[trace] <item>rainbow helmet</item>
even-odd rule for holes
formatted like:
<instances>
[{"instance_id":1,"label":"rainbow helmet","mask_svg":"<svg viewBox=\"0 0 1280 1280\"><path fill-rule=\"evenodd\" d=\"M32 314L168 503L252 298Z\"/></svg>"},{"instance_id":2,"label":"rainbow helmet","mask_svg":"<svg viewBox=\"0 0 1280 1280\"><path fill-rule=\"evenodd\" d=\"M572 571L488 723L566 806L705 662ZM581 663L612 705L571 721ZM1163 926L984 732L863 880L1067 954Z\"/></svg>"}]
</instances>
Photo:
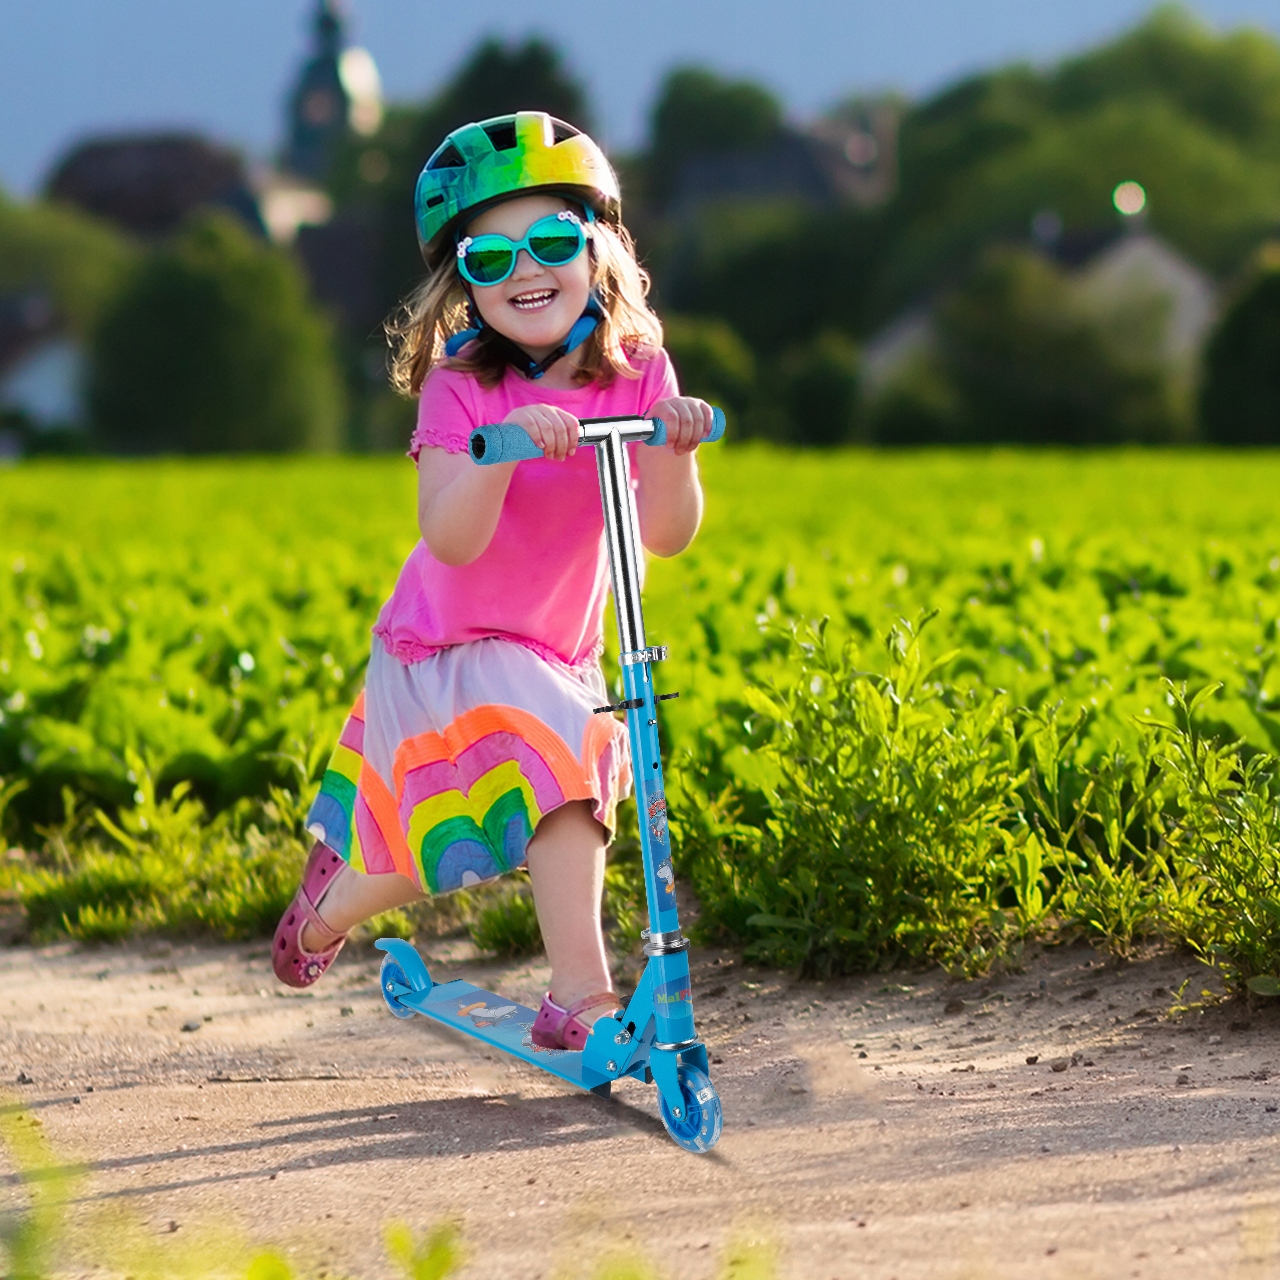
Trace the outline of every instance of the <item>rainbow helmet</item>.
<instances>
[{"instance_id":1,"label":"rainbow helmet","mask_svg":"<svg viewBox=\"0 0 1280 1280\"><path fill-rule=\"evenodd\" d=\"M419 177L415 192L415 217L420 248L427 265L436 266L461 217L509 195L544 190L560 191L586 200L597 215L616 222L621 207L618 179L599 146L588 135L544 112L527 111L466 124L448 134L428 160Z\"/></svg>"}]
</instances>

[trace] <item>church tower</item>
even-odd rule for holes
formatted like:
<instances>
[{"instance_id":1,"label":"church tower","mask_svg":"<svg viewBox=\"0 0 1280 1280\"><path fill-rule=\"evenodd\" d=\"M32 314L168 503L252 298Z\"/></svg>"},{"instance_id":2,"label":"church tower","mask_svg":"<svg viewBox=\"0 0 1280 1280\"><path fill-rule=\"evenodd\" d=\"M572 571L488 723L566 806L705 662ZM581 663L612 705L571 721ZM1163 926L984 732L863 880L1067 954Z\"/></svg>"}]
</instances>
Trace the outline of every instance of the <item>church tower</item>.
<instances>
[{"instance_id":1,"label":"church tower","mask_svg":"<svg viewBox=\"0 0 1280 1280\"><path fill-rule=\"evenodd\" d=\"M370 54L362 48L347 46L340 0L318 0L313 22L313 49L289 98L288 135L282 159L284 167L299 178L320 184L324 181L336 147L349 130L365 135L375 133L382 119L381 88L377 68Z\"/></svg>"}]
</instances>

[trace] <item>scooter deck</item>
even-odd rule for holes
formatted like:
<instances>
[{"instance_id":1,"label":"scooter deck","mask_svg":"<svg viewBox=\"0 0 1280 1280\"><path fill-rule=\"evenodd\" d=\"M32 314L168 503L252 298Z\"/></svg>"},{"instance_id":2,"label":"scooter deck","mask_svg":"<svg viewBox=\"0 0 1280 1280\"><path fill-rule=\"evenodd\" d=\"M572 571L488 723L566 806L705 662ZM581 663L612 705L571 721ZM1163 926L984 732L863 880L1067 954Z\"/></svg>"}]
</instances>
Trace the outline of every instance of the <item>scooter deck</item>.
<instances>
[{"instance_id":1,"label":"scooter deck","mask_svg":"<svg viewBox=\"0 0 1280 1280\"><path fill-rule=\"evenodd\" d=\"M541 1048L532 1042L531 1031L537 1011L461 980L434 985L428 992L412 991L396 993L399 1003L426 1017L528 1062L581 1088L591 1090L608 1083L609 1077L584 1067L582 1051Z\"/></svg>"}]
</instances>

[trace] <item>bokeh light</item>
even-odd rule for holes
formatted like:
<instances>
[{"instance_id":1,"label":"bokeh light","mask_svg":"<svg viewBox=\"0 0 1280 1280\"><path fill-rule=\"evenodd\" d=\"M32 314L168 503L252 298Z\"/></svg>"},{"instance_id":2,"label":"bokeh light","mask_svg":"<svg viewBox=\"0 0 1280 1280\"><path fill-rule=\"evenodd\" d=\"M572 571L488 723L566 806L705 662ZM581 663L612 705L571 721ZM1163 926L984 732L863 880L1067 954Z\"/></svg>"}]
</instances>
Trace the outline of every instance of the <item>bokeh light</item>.
<instances>
[{"instance_id":1,"label":"bokeh light","mask_svg":"<svg viewBox=\"0 0 1280 1280\"><path fill-rule=\"evenodd\" d=\"M1123 216L1130 217L1142 212L1146 204L1146 194L1144 189L1138 182L1130 180L1119 183L1113 191L1113 202L1115 207Z\"/></svg>"}]
</instances>

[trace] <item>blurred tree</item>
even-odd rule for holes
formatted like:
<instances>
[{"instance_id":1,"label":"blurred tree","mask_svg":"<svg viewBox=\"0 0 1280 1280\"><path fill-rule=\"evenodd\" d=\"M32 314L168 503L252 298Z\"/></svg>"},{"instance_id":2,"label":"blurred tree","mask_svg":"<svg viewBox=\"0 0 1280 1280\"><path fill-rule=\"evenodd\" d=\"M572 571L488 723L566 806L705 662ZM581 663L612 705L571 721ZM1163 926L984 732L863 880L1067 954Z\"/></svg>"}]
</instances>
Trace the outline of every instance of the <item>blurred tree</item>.
<instances>
[{"instance_id":1,"label":"blurred tree","mask_svg":"<svg viewBox=\"0 0 1280 1280\"><path fill-rule=\"evenodd\" d=\"M1116 183L1133 178L1147 189L1149 227L1206 267L1229 272L1280 218L1280 43L1259 31L1216 35L1182 10L1165 7L1120 39L1042 73L1019 66L966 80L906 114L902 123L900 196L892 210L892 242L886 248L867 312L886 318L925 289L962 272L992 239L1026 239L1031 220L1040 210L1053 209L1068 240L1115 229L1111 195Z\"/></svg>"},{"instance_id":2,"label":"blurred tree","mask_svg":"<svg viewBox=\"0 0 1280 1280\"><path fill-rule=\"evenodd\" d=\"M1158 99L1113 102L1081 114L1042 120L1034 135L971 166L961 181L938 193L930 209L897 228L869 304L871 311L890 314L922 290L963 270L986 245L997 239L1026 240L1036 212L1049 207L1061 218L1067 237L1083 232L1115 234L1118 219L1111 202L1115 185L1130 178L1143 184L1149 200L1146 225L1196 262L1224 271L1236 265L1280 215L1280 164L1262 163L1222 136Z\"/></svg>"},{"instance_id":3,"label":"blurred tree","mask_svg":"<svg viewBox=\"0 0 1280 1280\"><path fill-rule=\"evenodd\" d=\"M568 74L558 51L546 41L533 37L521 45L507 47L494 38L486 41L476 50L437 99L427 109L422 118L426 134L420 166L447 132L466 123L520 110L543 110L580 128L589 129L591 121L584 90L580 82Z\"/></svg>"},{"instance_id":4,"label":"blurred tree","mask_svg":"<svg viewBox=\"0 0 1280 1280\"><path fill-rule=\"evenodd\" d=\"M814 211L797 207L746 205L708 209L653 261L660 299L681 310L719 317L736 328L762 363L774 360L783 349L801 343L827 328L860 334L869 328L865 308L886 236L883 215L856 210Z\"/></svg>"},{"instance_id":5,"label":"blurred tree","mask_svg":"<svg viewBox=\"0 0 1280 1280\"><path fill-rule=\"evenodd\" d=\"M1032 138L1046 116L1048 91L1040 75L1028 67L1011 67L960 82L902 115L899 140L900 172L899 195L895 205L899 218L908 223L927 216L975 166Z\"/></svg>"},{"instance_id":6,"label":"blurred tree","mask_svg":"<svg viewBox=\"0 0 1280 1280\"><path fill-rule=\"evenodd\" d=\"M899 207L910 218L922 217L953 197L953 188L966 183L973 169L999 155L1030 144L1048 121L1089 114L1117 103L1144 104L1161 103L1184 120L1270 160L1280 159L1280 44L1262 32L1246 31L1217 36L1179 7L1158 8L1149 19L1114 42L1067 61L1044 74L1026 66L1001 69L954 85L905 115L900 142L903 192ZM1087 212L1096 219L1099 205ZM1099 196L1110 197L1109 186Z\"/></svg>"},{"instance_id":7,"label":"blurred tree","mask_svg":"<svg viewBox=\"0 0 1280 1280\"><path fill-rule=\"evenodd\" d=\"M138 251L133 242L107 223L73 209L49 203L18 204L0 196L0 295L37 294L46 296L76 336L88 334L100 312L136 258Z\"/></svg>"},{"instance_id":8,"label":"blurred tree","mask_svg":"<svg viewBox=\"0 0 1280 1280\"><path fill-rule=\"evenodd\" d=\"M777 366L777 394L786 415L789 438L799 443L826 446L851 443L859 437L859 413L858 390L859 353L855 344L840 332L821 332L809 342L786 353Z\"/></svg>"},{"instance_id":9,"label":"blurred tree","mask_svg":"<svg viewBox=\"0 0 1280 1280\"><path fill-rule=\"evenodd\" d=\"M920 446L963 443L965 436L965 421L959 393L935 351L924 351L909 360L886 387L864 407L867 437L876 444L893 446Z\"/></svg>"},{"instance_id":10,"label":"blurred tree","mask_svg":"<svg viewBox=\"0 0 1280 1280\"><path fill-rule=\"evenodd\" d=\"M1218 36L1178 4L1157 7L1147 21L1110 44L1063 63L1051 78L1049 103L1056 112L1075 112L1120 99L1162 99L1205 127L1272 158L1280 157L1280 44L1259 30L1243 30Z\"/></svg>"},{"instance_id":11,"label":"blurred tree","mask_svg":"<svg viewBox=\"0 0 1280 1280\"><path fill-rule=\"evenodd\" d=\"M1120 313L1101 316L1085 306L1069 280L1049 262L1029 252L1003 249L989 251L969 278L943 298L936 314L941 365L961 404L960 433L968 441L1085 445L1127 442L1167 442L1185 433L1158 343L1164 318L1159 301L1137 298ZM1111 325L1126 330L1123 343L1108 331Z\"/></svg>"},{"instance_id":12,"label":"blurred tree","mask_svg":"<svg viewBox=\"0 0 1280 1280\"><path fill-rule=\"evenodd\" d=\"M731 327L719 320L668 315L664 317L664 345L675 365L683 392L706 400L736 414L744 413L755 392L755 362L751 352Z\"/></svg>"},{"instance_id":13,"label":"blurred tree","mask_svg":"<svg viewBox=\"0 0 1280 1280\"><path fill-rule=\"evenodd\" d=\"M1007 268L999 289L984 253L994 244L1027 244L1036 215L1051 234L1037 238L1064 262L1080 262L1120 230L1111 195L1120 180L1137 180L1148 192L1145 226L1202 266L1228 274L1280 220L1280 43L1260 32L1218 35L1181 10L1164 8L1113 42L1047 69L1016 65L971 78L902 114L898 196L879 212L807 209L777 201L724 201L674 216L664 205L681 171L700 156L769 147L785 132L781 107L766 87L689 66L671 72L654 103L647 151L624 161L628 210L664 308L728 325L748 346L758 371L750 421L783 435L791 430L782 390L802 351L816 352L827 332L860 342L904 312L945 294L954 313L971 303L985 320L969 342L942 318L940 350L878 406L877 428L893 438L957 438L968 430L1025 433L1042 420L1056 439L1168 438L1187 434L1189 419L1163 370L1125 344L1123 326L1091 309L1048 264ZM550 46L534 40L516 48L490 42L480 48L435 100L420 109L391 112L381 134L347 155L333 182L341 201L374 205L384 241L381 293L389 308L422 274L407 206L418 169L448 128L465 120L529 104L585 124L584 97ZM984 344L1037 365L1022 390L980 377ZM1104 382L1091 390L1052 375L1051 363L1103 371ZM973 406L1000 401L1004 426L981 425ZM1048 299L1056 289L1069 308L1055 325Z\"/></svg>"},{"instance_id":14,"label":"blurred tree","mask_svg":"<svg viewBox=\"0 0 1280 1280\"><path fill-rule=\"evenodd\" d=\"M764 87L749 81L729 81L702 67L681 67L668 73L651 114L647 161L648 195L660 203L671 194L683 165L698 156L763 148L776 141L784 125L780 101Z\"/></svg>"},{"instance_id":15,"label":"blurred tree","mask_svg":"<svg viewBox=\"0 0 1280 1280\"><path fill-rule=\"evenodd\" d=\"M1179 11L1161 10L1119 40L1045 71L1018 65L969 79L906 111L901 119L899 195L873 216L850 211L805 215L784 226L761 219L754 240L736 233L725 248L716 210L709 226L679 241L677 253L658 235L653 268L660 297L679 310L721 317L738 329L762 361L782 343L804 340L829 327L862 338L966 272L993 241L1028 242L1034 216L1052 209L1065 257L1117 234L1119 218L1110 201L1117 182L1136 179L1148 192L1147 226L1191 259L1219 273L1229 273L1280 220L1280 43L1257 31L1219 36Z\"/></svg>"},{"instance_id":16,"label":"blurred tree","mask_svg":"<svg viewBox=\"0 0 1280 1280\"><path fill-rule=\"evenodd\" d=\"M1207 346L1200 420L1206 437L1215 443L1251 446L1272 446L1280 443L1280 246L1270 246L1260 254L1257 267L1224 316Z\"/></svg>"},{"instance_id":17,"label":"blurred tree","mask_svg":"<svg viewBox=\"0 0 1280 1280\"><path fill-rule=\"evenodd\" d=\"M299 268L288 255L257 240L227 215L202 215L145 259L100 315L92 341L89 398L95 425L105 445L123 452L269 452L336 447L344 414L342 386L326 323L310 304Z\"/></svg>"}]
</instances>

